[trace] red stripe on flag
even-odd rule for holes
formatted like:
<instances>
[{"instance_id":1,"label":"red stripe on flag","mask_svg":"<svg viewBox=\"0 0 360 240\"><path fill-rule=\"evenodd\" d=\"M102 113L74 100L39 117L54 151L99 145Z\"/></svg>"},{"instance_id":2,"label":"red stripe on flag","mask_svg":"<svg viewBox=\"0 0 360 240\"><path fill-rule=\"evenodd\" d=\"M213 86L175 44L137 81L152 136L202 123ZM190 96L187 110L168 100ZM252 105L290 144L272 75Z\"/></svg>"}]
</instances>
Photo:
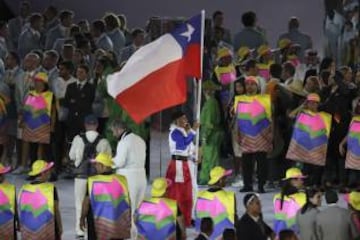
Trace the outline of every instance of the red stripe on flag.
<instances>
[{"instance_id":1,"label":"red stripe on flag","mask_svg":"<svg viewBox=\"0 0 360 240\"><path fill-rule=\"evenodd\" d=\"M139 123L152 114L162 110L185 102L187 89L186 80L184 73L184 59L181 59L170 63L146 76L137 83L119 94L116 98L117 102L126 110L136 123Z\"/></svg>"},{"instance_id":2,"label":"red stripe on flag","mask_svg":"<svg viewBox=\"0 0 360 240\"><path fill-rule=\"evenodd\" d=\"M186 52L184 56L184 60L186 64L185 74L190 77L195 77L199 79L201 78L201 48L200 44L189 44Z\"/></svg>"}]
</instances>

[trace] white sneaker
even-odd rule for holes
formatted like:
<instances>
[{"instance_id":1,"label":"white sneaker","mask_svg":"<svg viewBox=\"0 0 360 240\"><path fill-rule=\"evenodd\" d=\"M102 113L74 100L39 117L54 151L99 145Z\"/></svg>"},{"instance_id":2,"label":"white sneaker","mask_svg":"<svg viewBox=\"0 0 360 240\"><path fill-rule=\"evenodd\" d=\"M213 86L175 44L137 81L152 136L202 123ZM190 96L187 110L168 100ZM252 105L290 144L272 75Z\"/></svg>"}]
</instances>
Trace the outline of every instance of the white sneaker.
<instances>
[{"instance_id":1,"label":"white sneaker","mask_svg":"<svg viewBox=\"0 0 360 240\"><path fill-rule=\"evenodd\" d=\"M238 187L243 187L243 181L240 177L239 179L235 179L234 182L232 182L231 186L233 187L240 188Z\"/></svg>"}]
</instances>

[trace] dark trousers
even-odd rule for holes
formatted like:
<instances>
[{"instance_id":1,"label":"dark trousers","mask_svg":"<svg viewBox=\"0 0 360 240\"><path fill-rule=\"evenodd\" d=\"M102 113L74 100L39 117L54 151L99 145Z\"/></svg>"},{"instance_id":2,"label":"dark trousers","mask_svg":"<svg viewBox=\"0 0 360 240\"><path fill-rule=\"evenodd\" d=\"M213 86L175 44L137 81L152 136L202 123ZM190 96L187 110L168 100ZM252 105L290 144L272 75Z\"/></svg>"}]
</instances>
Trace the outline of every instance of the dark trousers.
<instances>
[{"instance_id":1,"label":"dark trousers","mask_svg":"<svg viewBox=\"0 0 360 240\"><path fill-rule=\"evenodd\" d=\"M146 153L145 166L146 176L149 181L150 177L150 133L149 136L145 143L146 143Z\"/></svg>"},{"instance_id":2,"label":"dark trousers","mask_svg":"<svg viewBox=\"0 0 360 240\"><path fill-rule=\"evenodd\" d=\"M100 135L105 136L106 126L107 126L108 118L98 118L98 128L97 130Z\"/></svg>"},{"instance_id":3,"label":"dark trousers","mask_svg":"<svg viewBox=\"0 0 360 240\"><path fill-rule=\"evenodd\" d=\"M305 185L308 186L312 186L316 185L317 186L321 186L322 184L322 180L324 169L324 167L310 164L304 164L304 166L303 171L306 176L308 176L306 180L305 181Z\"/></svg>"},{"instance_id":4,"label":"dark trousers","mask_svg":"<svg viewBox=\"0 0 360 240\"><path fill-rule=\"evenodd\" d=\"M243 153L242 160L242 167L243 173L244 187L247 188L252 188L253 182L253 173L255 165L255 162L257 165L257 169L258 185L259 187L263 187L266 182L267 178L267 162L266 155L268 155L264 152L256 152L254 153Z\"/></svg>"},{"instance_id":5,"label":"dark trousers","mask_svg":"<svg viewBox=\"0 0 360 240\"><path fill-rule=\"evenodd\" d=\"M53 135L51 144L52 146L53 158L55 163L55 167L57 171L60 171L62 167L62 160L66 155L67 154L66 149L66 127L65 122L61 121L57 121L55 125L55 131Z\"/></svg>"}]
</instances>

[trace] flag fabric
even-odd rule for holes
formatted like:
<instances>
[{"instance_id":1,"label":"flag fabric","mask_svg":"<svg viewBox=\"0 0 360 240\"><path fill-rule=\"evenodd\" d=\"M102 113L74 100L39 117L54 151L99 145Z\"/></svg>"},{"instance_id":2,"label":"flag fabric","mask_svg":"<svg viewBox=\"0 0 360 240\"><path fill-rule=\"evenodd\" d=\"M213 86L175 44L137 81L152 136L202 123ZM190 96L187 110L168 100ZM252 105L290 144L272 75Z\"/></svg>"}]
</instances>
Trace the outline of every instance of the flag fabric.
<instances>
[{"instance_id":1,"label":"flag fabric","mask_svg":"<svg viewBox=\"0 0 360 240\"><path fill-rule=\"evenodd\" d=\"M349 127L349 131L347 137L347 152L345 164L345 168L347 169L360 170L360 116L354 116Z\"/></svg>"},{"instance_id":2,"label":"flag fabric","mask_svg":"<svg viewBox=\"0 0 360 240\"><path fill-rule=\"evenodd\" d=\"M186 83L188 77L201 78L201 62L203 26L203 13L190 19L176 28L173 32L165 34L158 39L142 47L134 53L120 71L108 76L107 81L108 92L129 114L135 122L139 123L152 114L172 106L180 104L186 101L187 89Z\"/></svg>"}]
</instances>

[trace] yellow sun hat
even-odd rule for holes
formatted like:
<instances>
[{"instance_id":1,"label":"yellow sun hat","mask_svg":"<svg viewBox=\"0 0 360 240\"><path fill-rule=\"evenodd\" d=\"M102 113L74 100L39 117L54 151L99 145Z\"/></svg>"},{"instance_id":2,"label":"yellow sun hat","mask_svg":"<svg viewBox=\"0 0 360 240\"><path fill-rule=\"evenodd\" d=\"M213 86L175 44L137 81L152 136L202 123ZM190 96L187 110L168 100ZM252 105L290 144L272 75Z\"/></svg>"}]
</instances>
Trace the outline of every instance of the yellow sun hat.
<instances>
[{"instance_id":1,"label":"yellow sun hat","mask_svg":"<svg viewBox=\"0 0 360 240\"><path fill-rule=\"evenodd\" d=\"M107 167L111 167L113 166L113 162L112 157L110 154L104 153L100 153L95 157L96 158L91 160L92 163L100 163Z\"/></svg>"},{"instance_id":2,"label":"yellow sun hat","mask_svg":"<svg viewBox=\"0 0 360 240\"><path fill-rule=\"evenodd\" d=\"M0 174L5 174L9 172L10 172L11 168L11 166L6 167L2 164L0 162Z\"/></svg>"},{"instance_id":3,"label":"yellow sun hat","mask_svg":"<svg viewBox=\"0 0 360 240\"><path fill-rule=\"evenodd\" d=\"M151 192L152 197L161 197L165 194L167 189L171 184L171 180L164 178L157 178L153 180Z\"/></svg>"},{"instance_id":4,"label":"yellow sun hat","mask_svg":"<svg viewBox=\"0 0 360 240\"><path fill-rule=\"evenodd\" d=\"M345 195L344 197L346 202L352 206L356 211L360 211L360 192L356 191L352 191L351 193Z\"/></svg>"},{"instance_id":5,"label":"yellow sun hat","mask_svg":"<svg viewBox=\"0 0 360 240\"><path fill-rule=\"evenodd\" d=\"M240 47L237 52L237 55L239 59L239 61L241 61L247 56L251 53L251 51L248 47L244 46L242 47Z\"/></svg>"},{"instance_id":6,"label":"yellow sun hat","mask_svg":"<svg viewBox=\"0 0 360 240\"><path fill-rule=\"evenodd\" d=\"M285 180L301 178L302 179L307 177L303 175L300 169L293 167L294 168L290 168L286 171L286 175L285 178L282 179Z\"/></svg>"},{"instance_id":7,"label":"yellow sun hat","mask_svg":"<svg viewBox=\"0 0 360 240\"><path fill-rule=\"evenodd\" d=\"M221 178L228 176L232 174L232 170L225 170L223 167L217 166L210 171L210 180L208 182L209 186L210 185L216 184Z\"/></svg>"},{"instance_id":8,"label":"yellow sun hat","mask_svg":"<svg viewBox=\"0 0 360 240\"><path fill-rule=\"evenodd\" d=\"M44 72L40 72L36 74L33 79L34 81L38 81L46 83L48 83L48 74Z\"/></svg>"},{"instance_id":9,"label":"yellow sun hat","mask_svg":"<svg viewBox=\"0 0 360 240\"><path fill-rule=\"evenodd\" d=\"M27 174L30 176L36 176L51 169L54 165L54 162L47 162L43 160L36 160L32 165L31 171Z\"/></svg>"},{"instance_id":10,"label":"yellow sun hat","mask_svg":"<svg viewBox=\"0 0 360 240\"><path fill-rule=\"evenodd\" d=\"M278 46L280 49L284 49L290 47L292 43L293 42L289 39L285 38L280 40L279 39Z\"/></svg>"},{"instance_id":11,"label":"yellow sun hat","mask_svg":"<svg viewBox=\"0 0 360 240\"><path fill-rule=\"evenodd\" d=\"M230 49L224 47L220 48L217 52L217 59L220 60L222 58L230 56L231 58L232 54L232 53Z\"/></svg>"},{"instance_id":12,"label":"yellow sun hat","mask_svg":"<svg viewBox=\"0 0 360 240\"><path fill-rule=\"evenodd\" d=\"M257 49L257 53L259 57L264 56L264 55L272 53L272 51L270 47L268 45L264 44L262 45Z\"/></svg>"}]
</instances>

